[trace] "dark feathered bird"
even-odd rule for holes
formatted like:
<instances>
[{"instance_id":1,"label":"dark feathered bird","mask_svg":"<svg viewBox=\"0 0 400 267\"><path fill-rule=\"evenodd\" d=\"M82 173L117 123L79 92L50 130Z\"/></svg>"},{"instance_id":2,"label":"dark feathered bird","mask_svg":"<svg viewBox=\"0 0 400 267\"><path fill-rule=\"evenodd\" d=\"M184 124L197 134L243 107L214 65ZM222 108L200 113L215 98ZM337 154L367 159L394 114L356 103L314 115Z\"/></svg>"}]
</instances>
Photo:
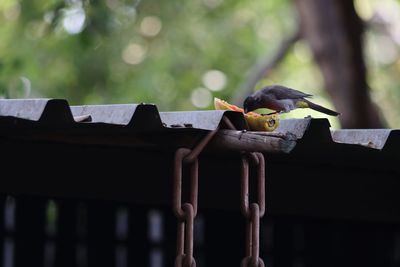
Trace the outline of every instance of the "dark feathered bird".
<instances>
[{"instance_id":1,"label":"dark feathered bird","mask_svg":"<svg viewBox=\"0 0 400 267\"><path fill-rule=\"evenodd\" d=\"M311 96L313 95L304 93L300 91L289 88L279 85L272 85L264 88L247 97L244 102L243 107L245 113L261 108L267 108L273 110L277 112L288 112L294 109L299 108L308 108L333 116L337 116L341 114L311 102L307 98L313 97Z\"/></svg>"}]
</instances>

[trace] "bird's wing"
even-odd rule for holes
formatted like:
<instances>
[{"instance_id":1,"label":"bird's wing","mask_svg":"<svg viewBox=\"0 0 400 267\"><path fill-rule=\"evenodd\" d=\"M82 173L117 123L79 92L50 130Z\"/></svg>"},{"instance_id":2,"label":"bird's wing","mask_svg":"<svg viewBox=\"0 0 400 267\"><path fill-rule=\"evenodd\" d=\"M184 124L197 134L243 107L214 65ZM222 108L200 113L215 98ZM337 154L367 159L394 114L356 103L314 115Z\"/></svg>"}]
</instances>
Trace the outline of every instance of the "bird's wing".
<instances>
[{"instance_id":1,"label":"bird's wing","mask_svg":"<svg viewBox=\"0 0 400 267\"><path fill-rule=\"evenodd\" d=\"M262 91L267 94L272 95L278 100L287 99L295 99L311 97L313 96L311 94L307 94L300 91L282 86L276 85L278 86L271 86L273 87L263 89Z\"/></svg>"}]
</instances>

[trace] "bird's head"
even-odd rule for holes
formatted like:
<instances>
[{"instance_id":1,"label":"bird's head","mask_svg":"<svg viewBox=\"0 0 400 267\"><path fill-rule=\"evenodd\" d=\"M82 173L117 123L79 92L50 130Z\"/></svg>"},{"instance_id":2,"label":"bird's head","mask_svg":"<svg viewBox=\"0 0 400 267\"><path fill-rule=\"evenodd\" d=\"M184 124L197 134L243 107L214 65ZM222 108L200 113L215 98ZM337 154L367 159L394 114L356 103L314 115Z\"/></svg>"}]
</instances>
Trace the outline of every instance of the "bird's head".
<instances>
[{"instance_id":1,"label":"bird's head","mask_svg":"<svg viewBox=\"0 0 400 267\"><path fill-rule=\"evenodd\" d=\"M245 113L247 113L256 109L257 109L257 105L256 100L253 96L248 96L245 100L243 104L243 108Z\"/></svg>"}]
</instances>

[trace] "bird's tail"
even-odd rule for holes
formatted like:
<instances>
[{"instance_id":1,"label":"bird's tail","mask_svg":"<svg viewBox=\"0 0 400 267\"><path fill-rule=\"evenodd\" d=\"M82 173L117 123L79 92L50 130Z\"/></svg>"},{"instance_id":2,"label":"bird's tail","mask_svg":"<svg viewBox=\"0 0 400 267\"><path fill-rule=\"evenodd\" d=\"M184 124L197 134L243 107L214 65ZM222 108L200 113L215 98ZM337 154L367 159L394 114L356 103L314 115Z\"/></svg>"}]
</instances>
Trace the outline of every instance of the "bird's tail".
<instances>
[{"instance_id":1,"label":"bird's tail","mask_svg":"<svg viewBox=\"0 0 400 267\"><path fill-rule=\"evenodd\" d=\"M321 112L325 114L333 116L337 116L341 114L337 112L326 108L311 102L312 101L310 101L306 99L301 100L303 101L307 104L308 108L310 108L317 111Z\"/></svg>"}]
</instances>

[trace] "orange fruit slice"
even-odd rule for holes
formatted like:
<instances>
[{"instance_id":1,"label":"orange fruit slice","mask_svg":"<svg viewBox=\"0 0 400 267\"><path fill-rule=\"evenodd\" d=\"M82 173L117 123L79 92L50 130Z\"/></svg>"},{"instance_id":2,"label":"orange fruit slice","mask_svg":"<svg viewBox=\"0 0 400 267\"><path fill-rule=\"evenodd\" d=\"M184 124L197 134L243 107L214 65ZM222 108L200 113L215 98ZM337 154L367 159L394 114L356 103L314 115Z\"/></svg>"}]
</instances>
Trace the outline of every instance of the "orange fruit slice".
<instances>
[{"instance_id":1,"label":"orange fruit slice","mask_svg":"<svg viewBox=\"0 0 400 267\"><path fill-rule=\"evenodd\" d=\"M276 129L279 125L279 114L263 115L253 112L249 112L244 115L246 121L249 126L250 130L255 131L272 131ZM230 110L238 112L244 113L243 109L238 107L223 100L218 98L214 98L214 106L216 110Z\"/></svg>"}]
</instances>

